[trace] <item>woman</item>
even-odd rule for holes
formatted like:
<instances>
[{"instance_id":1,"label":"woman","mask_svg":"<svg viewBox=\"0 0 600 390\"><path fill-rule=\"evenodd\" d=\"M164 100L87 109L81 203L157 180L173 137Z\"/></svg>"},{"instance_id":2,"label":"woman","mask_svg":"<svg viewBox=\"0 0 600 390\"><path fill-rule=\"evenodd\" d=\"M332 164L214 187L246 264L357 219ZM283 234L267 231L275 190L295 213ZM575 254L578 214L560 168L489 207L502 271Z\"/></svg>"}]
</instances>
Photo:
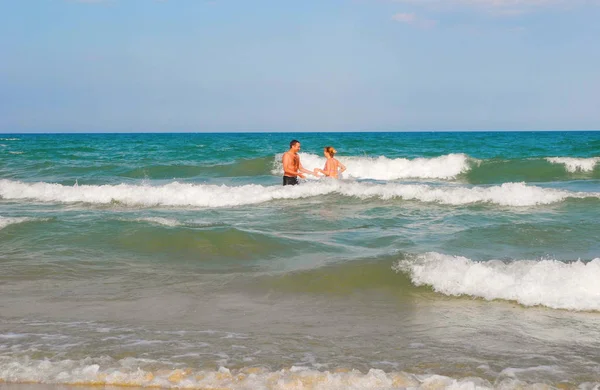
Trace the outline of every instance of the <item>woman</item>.
<instances>
[{"instance_id":1,"label":"woman","mask_svg":"<svg viewBox=\"0 0 600 390\"><path fill-rule=\"evenodd\" d=\"M340 178L341 173L345 171L346 167L333 156L338 152L332 147L328 146L324 148L324 154L327 159L324 169L315 168L314 173L316 176L319 172L328 177L335 178Z\"/></svg>"}]
</instances>

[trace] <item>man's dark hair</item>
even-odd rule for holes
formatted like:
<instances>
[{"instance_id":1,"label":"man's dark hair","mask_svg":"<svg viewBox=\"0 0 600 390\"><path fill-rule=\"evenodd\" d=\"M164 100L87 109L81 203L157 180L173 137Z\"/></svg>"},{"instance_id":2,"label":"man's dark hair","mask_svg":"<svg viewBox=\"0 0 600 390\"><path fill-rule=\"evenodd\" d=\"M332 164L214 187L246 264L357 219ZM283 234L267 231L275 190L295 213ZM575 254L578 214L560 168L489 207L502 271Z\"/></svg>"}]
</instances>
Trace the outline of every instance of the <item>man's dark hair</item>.
<instances>
[{"instance_id":1,"label":"man's dark hair","mask_svg":"<svg viewBox=\"0 0 600 390\"><path fill-rule=\"evenodd\" d=\"M295 144L300 143L299 141L294 139L294 141L293 139L290 143L290 148L292 148Z\"/></svg>"}]
</instances>

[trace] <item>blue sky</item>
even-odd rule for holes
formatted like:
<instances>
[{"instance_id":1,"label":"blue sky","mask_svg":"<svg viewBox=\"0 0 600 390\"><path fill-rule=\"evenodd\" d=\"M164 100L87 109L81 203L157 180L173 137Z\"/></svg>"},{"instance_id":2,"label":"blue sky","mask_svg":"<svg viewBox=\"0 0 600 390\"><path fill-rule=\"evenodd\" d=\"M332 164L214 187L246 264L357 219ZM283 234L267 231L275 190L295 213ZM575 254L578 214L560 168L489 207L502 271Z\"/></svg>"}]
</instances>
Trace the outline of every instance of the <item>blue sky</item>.
<instances>
[{"instance_id":1,"label":"blue sky","mask_svg":"<svg viewBox=\"0 0 600 390\"><path fill-rule=\"evenodd\" d=\"M97 131L364 131L457 130L523 130L600 129L600 0L275 0L271 1L189 0L0 0L0 132Z\"/></svg>"}]
</instances>

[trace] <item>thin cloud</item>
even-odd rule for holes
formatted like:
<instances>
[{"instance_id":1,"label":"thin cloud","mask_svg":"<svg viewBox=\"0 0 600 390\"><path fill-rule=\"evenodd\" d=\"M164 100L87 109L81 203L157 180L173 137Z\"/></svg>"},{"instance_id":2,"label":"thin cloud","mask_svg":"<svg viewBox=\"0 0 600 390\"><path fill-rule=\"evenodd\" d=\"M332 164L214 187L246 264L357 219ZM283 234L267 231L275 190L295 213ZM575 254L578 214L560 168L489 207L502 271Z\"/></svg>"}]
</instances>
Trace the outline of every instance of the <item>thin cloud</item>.
<instances>
[{"instance_id":1,"label":"thin cloud","mask_svg":"<svg viewBox=\"0 0 600 390\"><path fill-rule=\"evenodd\" d=\"M112 0L67 0L74 3L90 4L94 4L107 3L114 1Z\"/></svg>"},{"instance_id":2,"label":"thin cloud","mask_svg":"<svg viewBox=\"0 0 600 390\"><path fill-rule=\"evenodd\" d=\"M554 7L569 8L590 5L600 5L600 0L392 0L392 2L413 5L438 10L451 10L459 8L469 8L500 15L516 15Z\"/></svg>"},{"instance_id":3,"label":"thin cloud","mask_svg":"<svg viewBox=\"0 0 600 390\"><path fill-rule=\"evenodd\" d=\"M429 28L434 27L437 23L437 21L430 19L422 18L418 17L415 13L397 13L392 16L392 20L402 23L412 25L423 28Z\"/></svg>"},{"instance_id":4,"label":"thin cloud","mask_svg":"<svg viewBox=\"0 0 600 390\"><path fill-rule=\"evenodd\" d=\"M417 16L413 13L398 13L394 15L393 14L392 19L399 22L408 23L413 23Z\"/></svg>"}]
</instances>

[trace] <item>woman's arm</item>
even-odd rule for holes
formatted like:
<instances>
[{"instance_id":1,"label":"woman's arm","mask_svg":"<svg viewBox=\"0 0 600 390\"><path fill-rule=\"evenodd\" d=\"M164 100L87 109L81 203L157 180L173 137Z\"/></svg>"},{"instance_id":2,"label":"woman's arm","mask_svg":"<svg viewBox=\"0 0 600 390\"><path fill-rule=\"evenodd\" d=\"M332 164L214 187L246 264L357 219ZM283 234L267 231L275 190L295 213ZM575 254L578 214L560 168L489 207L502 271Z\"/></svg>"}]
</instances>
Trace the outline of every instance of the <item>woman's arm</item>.
<instances>
[{"instance_id":1,"label":"woman's arm","mask_svg":"<svg viewBox=\"0 0 600 390\"><path fill-rule=\"evenodd\" d=\"M304 168L300 162L299 163L299 172L313 175L317 176L316 175L314 172Z\"/></svg>"},{"instance_id":2,"label":"woman's arm","mask_svg":"<svg viewBox=\"0 0 600 390\"><path fill-rule=\"evenodd\" d=\"M346 168L341 162L338 162L340 161L336 159L336 160L341 171L342 172L343 172L347 169Z\"/></svg>"}]
</instances>

